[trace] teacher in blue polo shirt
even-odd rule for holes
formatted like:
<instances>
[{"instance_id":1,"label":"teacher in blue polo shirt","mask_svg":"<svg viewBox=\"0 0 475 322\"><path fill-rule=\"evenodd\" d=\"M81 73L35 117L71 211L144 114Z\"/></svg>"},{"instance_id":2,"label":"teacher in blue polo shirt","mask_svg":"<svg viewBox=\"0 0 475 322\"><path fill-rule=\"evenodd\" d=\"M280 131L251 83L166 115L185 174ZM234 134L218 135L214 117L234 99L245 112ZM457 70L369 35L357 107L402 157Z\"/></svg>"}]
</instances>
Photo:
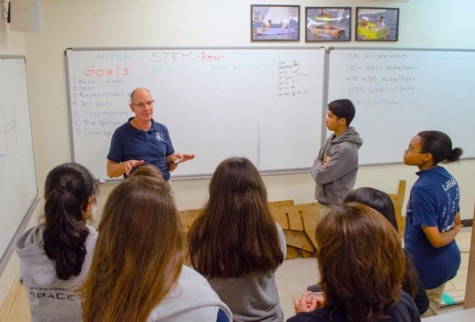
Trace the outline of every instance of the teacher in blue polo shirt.
<instances>
[{"instance_id":1,"label":"teacher in blue polo shirt","mask_svg":"<svg viewBox=\"0 0 475 322\"><path fill-rule=\"evenodd\" d=\"M133 168L144 163L149 163L154 165L161 170L164 179L168 181L170 178L170 172L176 169L179 163L193 159L195 155L175 153L168 130L165 125L158 123L153 120L154 101L149 90L145 88L139 87L132 91L130 98L130 108L136 117L131 117L128 122L116 129L112 137L110 149L107 158L107 174L109 177L128 176Z\"/></svg>"}]
</instances>

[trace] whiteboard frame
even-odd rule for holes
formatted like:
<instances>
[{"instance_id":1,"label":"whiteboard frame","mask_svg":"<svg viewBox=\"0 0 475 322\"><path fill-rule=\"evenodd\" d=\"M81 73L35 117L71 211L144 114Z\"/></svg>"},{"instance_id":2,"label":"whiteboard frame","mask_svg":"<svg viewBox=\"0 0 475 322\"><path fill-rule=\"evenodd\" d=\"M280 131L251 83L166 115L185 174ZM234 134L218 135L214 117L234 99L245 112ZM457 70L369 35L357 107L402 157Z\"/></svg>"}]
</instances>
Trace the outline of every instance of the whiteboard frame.
<instances>
[{"instance_id":1,"label":"whiteboard frame","mask_svg":"<svg viewBox=\"0 0 475 322\"><path fill-rule=\"evenodd\" d=\"M327 138L323 136L326 131L324 120L326 114L327 104L327 93L328 65L328 48L321 46L235 46L226 47L214 46L205 47L195 46L179 46L173 47L161 46L157 47L153 46L123 47L69 47L64 50L65 61L66 65L67 96L68 102L68 116L70 127L70 145L74 147L74 140L72 112L71 100L70 76L68 54L73 51L103 51L126 50L274 50L324 50L323 82L324 86L322 93L322 126L320 142L321 146ZM289 168L266 170L259 170L260 174L265 175L282 174L299 173L308 172L311 168L311 163L309 167ZM173 175L172 180L178 180L203 179L211 178L212 173L204 173L200 174L195 174ZM116 183L123 180L120 178L97 178L98 182L103 183ZM72 160L77 159L73 147L71 150ZM319 151L316 149L315 157Z\"/></svg>"}]
</instances>

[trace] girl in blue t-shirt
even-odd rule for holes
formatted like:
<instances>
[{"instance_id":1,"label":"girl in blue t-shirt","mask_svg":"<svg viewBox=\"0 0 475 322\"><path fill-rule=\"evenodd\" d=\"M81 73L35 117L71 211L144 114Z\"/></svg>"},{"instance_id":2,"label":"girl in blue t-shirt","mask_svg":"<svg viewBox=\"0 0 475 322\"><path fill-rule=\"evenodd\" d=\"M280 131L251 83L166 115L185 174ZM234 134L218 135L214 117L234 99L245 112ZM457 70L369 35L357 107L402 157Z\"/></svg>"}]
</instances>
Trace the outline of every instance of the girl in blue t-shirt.
<instances>
[{"instance_id":1,"label":"girl in blue t-shirt","mask_svg":"<svg viewBox=\"0 0 475 322\"><path fill-rule=\"evenodd\" d=\"M453 162L459 160L463 151L459 148L452 148L451 139L444 133L437 131L422 131L412 138L408 147L404 152L404 164L418 166L420 171L416 173L419 177L412 188L407 206L405 234L404 238L406 250L412 255L416 266L429 298L430 307L424 316L434 315L439 308L445 283L456 275L461 260L460 251L455 241L455 237L462 227L460 216L460 192L456 179L444 168L437 165L441 162Z\"/></svg>"}]
</instances>

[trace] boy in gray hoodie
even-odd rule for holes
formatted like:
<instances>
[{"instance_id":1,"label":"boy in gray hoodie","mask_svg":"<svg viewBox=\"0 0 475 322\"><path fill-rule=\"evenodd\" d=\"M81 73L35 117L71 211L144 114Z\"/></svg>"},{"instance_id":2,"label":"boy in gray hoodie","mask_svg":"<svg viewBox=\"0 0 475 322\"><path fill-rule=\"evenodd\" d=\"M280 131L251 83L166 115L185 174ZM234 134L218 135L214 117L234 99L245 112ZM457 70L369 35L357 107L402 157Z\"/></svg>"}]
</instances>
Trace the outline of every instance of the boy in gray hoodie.
<instances>
[{"instance_id":1,"label":"boy in gray hoodie","mask_svg":"<svg viewBox=\"0 0 475 322\"><path fill-rule=\"evenodd\" d=\"M347 194L353 189L356 179L358 167L358 150L363 142L358 133L354 128L349 126L355 115L355 108L352 102L347 99L339 99L329 103L325 122L328 130L333 132L321 148L317 157L312 166L311 173L316 183L315 192L315 198L318 202L317 222L330 211L333 205L341 205Z\"/></svg>"}]
</instances>

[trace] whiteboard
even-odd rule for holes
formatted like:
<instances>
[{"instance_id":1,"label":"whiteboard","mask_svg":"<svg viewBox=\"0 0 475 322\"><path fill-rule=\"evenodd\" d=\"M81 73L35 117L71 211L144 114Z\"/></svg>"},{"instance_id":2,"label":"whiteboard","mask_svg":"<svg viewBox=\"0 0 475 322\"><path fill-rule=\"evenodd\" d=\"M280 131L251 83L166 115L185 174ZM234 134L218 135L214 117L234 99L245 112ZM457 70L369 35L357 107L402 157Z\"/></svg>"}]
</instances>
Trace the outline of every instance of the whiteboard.
<instances>
[{"instance_id":1,"label":"whiteboard","mask_svg":"<svg viewBox=\"0 0 475 322\"><path fill-rule=\"evenodd\" d=\"M364 142L359 154L361 164L374 164L402 162L403 151L408 145L411 138L422 130L437 130L445 132L451 137L454 147L458 146L464 149L463 158L475 158L474 136L472 128L475 124L475 51L447 50L343 48L332 48L329 55L328 99L331 101L338 98L347 97L355 103L356 115L352 124L360 134Z\"/></svg>"},{"instance_id":2,"label":"whiteboard","mask_svg":"<svg viewBox=\"0 0 475 322\"><path fill-rule=\"evenodd\" d=\"M0 56L0 205L1 209L0 216L0 252L1 258L0 263L0 274L11 252L11 244L23 223L30 213L37 196L37 188L32 139L25 60L23 56Z\"/></svg>"},{"instance_id":3,"label":"whiteboard","mask_svg":"<svg viewBox=\"0 0 475 322\"><path fill-rule=\"evenodd\" d=\"M209 175L224 158L237 155L248 157L261 172L291 171L310 167L321 140L324 68L325 50L321 48L264 48L144 49L101 49L75 48L66 50L73 151L73 159L89 168L99 178L106 179L106 159L113 131L131 116L128 104L130 91L139 86L149 88L155 100L154 120L168 126L174 148L177 152L195 154L195 159L179 166L172 177Z\"/></svg>"}]
</instances>

